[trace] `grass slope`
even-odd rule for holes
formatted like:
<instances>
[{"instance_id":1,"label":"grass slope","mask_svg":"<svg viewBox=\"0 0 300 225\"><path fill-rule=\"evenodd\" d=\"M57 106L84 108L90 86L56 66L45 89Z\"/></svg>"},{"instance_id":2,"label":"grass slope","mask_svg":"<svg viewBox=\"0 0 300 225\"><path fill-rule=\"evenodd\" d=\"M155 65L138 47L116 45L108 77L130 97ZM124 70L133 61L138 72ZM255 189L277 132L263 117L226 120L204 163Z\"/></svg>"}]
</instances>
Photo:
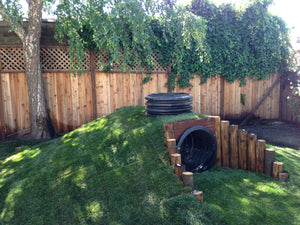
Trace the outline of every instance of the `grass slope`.
<instances>
[{"instance_id":1,"label":"grass slope","mask_svg":"<svg viewBox=\"0 0 300 225\"><path fill-rule=\"evenodd\" d=\"M195 114L176 117L151 118L145 116L143 107L125 107L110 115L100 118L73 131L58 139L41 143L20 142L4 143L0 144L0 223L5 224L284 224L300 224L299 212L300 206L300 159L299 152L291 149L279 149L276 157L285 163L285 167L292 174L289 182L284 184L267 177L244 171L227 169L216 167L201 174L196 174L194 178L195 188L204 191L204 204L200 204L194 197L188 194L183 194L186 190L173 173L173 168L169 164L169 158L165 144L162 123L175 120L201 116ZM22 150L14 153L14 148L22 144Z\"/></svg>"}]
</instances>

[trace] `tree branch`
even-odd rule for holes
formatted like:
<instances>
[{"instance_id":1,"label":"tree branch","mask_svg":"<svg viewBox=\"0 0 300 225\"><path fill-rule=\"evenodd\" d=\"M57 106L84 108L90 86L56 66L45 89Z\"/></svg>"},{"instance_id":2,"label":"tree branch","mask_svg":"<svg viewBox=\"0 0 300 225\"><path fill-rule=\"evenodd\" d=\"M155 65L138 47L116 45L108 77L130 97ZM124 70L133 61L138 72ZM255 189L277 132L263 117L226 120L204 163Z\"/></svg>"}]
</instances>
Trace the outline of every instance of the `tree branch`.
<instances>
[{"instance_id":1,"label":"tree branch","mask_svg":"<svg viewBox=\"0 0 300 225\"><path fill-rule=\"evenodd\" d=\"M21 40L22 42L24 41L25 31L23 27L20 22L16 21L16 19L12 16L9 13L4 6L1 0L0 1L0 15L2 15L3 20L8 23L9 26L11 27Z\"/></svg>"}]
</instances>

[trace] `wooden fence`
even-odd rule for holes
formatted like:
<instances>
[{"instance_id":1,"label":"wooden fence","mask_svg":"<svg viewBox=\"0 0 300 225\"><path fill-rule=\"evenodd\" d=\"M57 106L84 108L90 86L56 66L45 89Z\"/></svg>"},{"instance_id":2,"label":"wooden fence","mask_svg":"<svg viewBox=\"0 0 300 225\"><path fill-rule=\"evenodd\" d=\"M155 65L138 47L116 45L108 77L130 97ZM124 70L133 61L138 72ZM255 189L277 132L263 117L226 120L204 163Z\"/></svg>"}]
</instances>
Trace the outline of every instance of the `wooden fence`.
<instances>
[{"instance_id":1,"label":"wooden fence","mask_svg":"<svg viewBox=\"0 0 300 225\"><path fill-rule=\"evenodd\" d=\"M184 91L193 94L193 104L194 112L218 116L229 119L237 119L245 116L255 105L262 97L266 91L270 88L277 78L277 74L271 74L269 78L270 79L257 81L258 80L247 79L247 85L240 87L240 83L238 80L233 83L228 83L218 75L214 78L209 78L206 84L199 85L200 81L197 75L192 81L193 88L187 88L184 90L176 89L176 91ZM277 84L271 93L254 114L255 116L267 119L274 119L279 118L279 108L280 88L280 84ZM241 101L241 95L244 95L244 105Z\"/></svg>"},{"instance_id":2,"label":"wooden fence","mask_svg":"<svg viewBox=\"0 0 300 225\"><path fill-rule=\"evenodd\" d=\"M290 95L291 97L292 89L288 86L290 85L281 85L280 96L280 116L279 118L284 121L293 122L300 124L300 109L298 105L297 109L297 106L291 107L292 102L290 102ZM298 104L300 104L300 95L296 96L293 97L298 99L296 100L297 99L294 100L298 102Z\"/></svg>"},{"instance_id":3,"label":"wooden fence","mask_svg":"<svg viewBox=\"0 0 300 225\"><path fill-rule=\"evenodd\" d=\"M111 113L120 107L132 105L145 105L145 97L150 93L163 92L167 92L165 85L167 78L166 73L158 73L152 74L152 80L146 84L142 84L143 76L141 73L109 73L97 72L92 77L91 73L87 73L83 76L74 77L68 73L50 73L44 73L48 109L56 131L61 134L72 130L94 119ZM218 116L229 119L236 119L247 114L271 85L278 76L273 73L268 80L255 81L249 79L246 86L240 87L238 81L231 84L225 81L219 76L208 79L207 83L199 85L200 81L197 75L192 81L193 88L179 89L175 90L187 92L193 95L193 112ZM21 131L26 131L30 128L29 103L27 91L26 77L25 73L0 73L0 117L1 137L3 138ZM255 116L268 119L279 119L279 111L280 86L279 83L255 113ZM241 104L241 94L245 94L245 104Z\"/></svg>"},{"instance_id":4,"label":"wooden fence","mask_svg":"<svg viewBox=\"0 0 300 225\"><path fill-rule=\"evenodd\" d=\"M145 97L150 93L167 92L165 85L168 79L166 71L158 62L155 57L156 65L150 82L143 84L143 74L136 72L135 68L129 73L121 73L117 64L113 64L113 73L105 73L98 70L96 64L99 58L93 51L88 52L85 61L85 75L75 77L68 73L69 59L67 47L60 46L52 47L41 47L41 65L45 82L48 110L57 133L62 134L70 131L94 119L108 114L123 106L136 105L145 105ZM200 85L200 80L197 75L191 81L193 87L183 89L176 88L176 92L187 92L193 95L193 111L197 113L219 116L223 119L238 119L247 115L277 79L279 75L271 74L269 79L257 81L247 78L247 85L240 87L240 82L236 81L230 84L218 75L207 80L207 83ZM22 47L17 47L0 46L0 140L18 132L25 133L29 131L30 125L29 99L27 91L26 76L24 70L24 57ZM286 120L293 120L286 98L282 96L279 82L270 94L255 112L254 116L267 119L279 119L285 116Z\"/></svg>"}]
</instances>

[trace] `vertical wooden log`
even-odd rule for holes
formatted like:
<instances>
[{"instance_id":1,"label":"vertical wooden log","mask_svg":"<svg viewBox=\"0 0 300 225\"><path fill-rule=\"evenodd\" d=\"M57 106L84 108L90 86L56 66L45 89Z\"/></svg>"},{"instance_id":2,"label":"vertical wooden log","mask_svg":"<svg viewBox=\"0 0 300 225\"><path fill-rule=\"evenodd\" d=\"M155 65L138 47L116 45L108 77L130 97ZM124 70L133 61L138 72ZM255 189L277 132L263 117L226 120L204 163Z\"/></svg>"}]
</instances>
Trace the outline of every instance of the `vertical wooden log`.
<instances>
[{"instance_id":1,"label":"vertical wooden log","mask_svg":"<svg viewBox=\"0 0 300 225\"><path fill-rule=\"evenodd\" d=\"M184 186L188 186L192 188L193 190L193 173L191 172L183 172L182 175Z\"/></svg>"},{"instance_id":2,"label":"vertical wooden log","mask_svg":"<svg viewBox=\"0 0 300 225\"><path fill-rule=\"evenodd\" d=\"M229 121L221 121L221 135L222 157L222 166L225 167L229 167L229 133Z\"/></svg>"},{"instance_id":3,"label":"vertical wooden log","mask_svg":"<svg viewBox=\"0 0 300 225\"><path fill-rule=\"evenodd\" d=\"M175 173L180 180L183 180L182 175L183 172L185 172L185 165L183 164L175 164L175 165L174 169Z\"/></svg>"},{"instance_id":4,"label":"vertical wooden log","mask_svg":"<svg viewBox=\"0 0 300 225\"><path fill-rule=\"evenodd\" d=\"M230 157L230 167L233 168L238 169L239 160L238 151L238 125L230 125L229 128L229 135Z\"/></svg>"},{"instance_id":5,"label":"vertical wooden log","mask_svg":"<svg viewBox=\"0 0 300 225\"><path fill-rule=\"evenodd\" d=\"M202 191L195 190L194 189L193 194L201 203L203 203L203 192Z\"/></svg>"},{"instance_id":6,"label":"vertical wooden log","mask_svg":"<svg viewBox=\"0 0 300 225\"><path fill-rule=\"evenodd\" d=\"M178 153L178 147L176 146L170 146L169 145L168 150L169 155L173 155L172 154Z\"/></svg>"},{"instance_id":7,"label":"vertical wooden log","mask_svg":"<svg viewBox=\"0 0 300 225\"><path fill-rule=\"evenodd\" d=\"M263 173L264 171L264 166L265 144L266 143L265 140L260 139L256 141L256 173Z\"/></svg>"},{"instance_id":8,"label":"vertical wooden log","mask_svg":"<svg viewBox=\"0 0 300 225\"><path fill-rule=\"evenodd\" d=\"M247 154L248 156L247 149L247 131L243 129L238 131L238 142L239 160L239 168L243 170L247 170Z\"/></svg>"},{"instance_id":9,"label":"vertical wooden log","mask_svg":"<svg viewBox=\"0 0 300 225\"><path fill-rule=\"evenodd\" d=\"M222 160L221 143L221 139L220 122L220 117L218 116L214 116L216 117L213 117L215 121L215 136L217 144L216 162L216 163L218 166L222 166Z\"/></svg>"},{"instance_id":10,"label":"vertical wooden log","mask_svg":"<svg viewBox=\"0 0 300 225\"><path fill-rule=\"evenodd\" d=\"M265 158L264 169L264 173L268 176L272 176L272 171L273 163L275 160L275 150L270 148L266 148L268 149L265 149Z\"/></svg>"},{"instance_id":11,"label":"vertical wooden log","mask_svg":"<svg viewBox=\"0 0 300 225\"><path fill-rule=\"evenodd\" d=\"M287 171L283 171L279 173L279 181L282 182L287 182L289 177L289 173Z\"/></svg>"},{"instance_id":12,"label":"vertical wooden log","mask_svg":"<svg viewBox=\"0 0 300 225\"><path fill-rule=\"evenodd\" d=\"M181 154L175 153L173 154L171 154L171 165L180 164L181 164Z\"/></svg>"},{"instance_id":13,"label":"vertical wooden log","mask_svg":"<svg viewBox=\"0 0 300 225\"><path fill-rule=\"evenodd\" d=\"M176 139L167 139L167 147L172 146L176 146Z\"/></svg>"},{"instance_id":14,"label":"vertical wooden log","mask_svg":"<svg viewBox=\"0 0 300 225\"><path fill-rule=\"evenodd\" d=\"M174 139L174 131L172 130L168 130L166 131L165 132L165 138L168 139Z\"/></svg>"},{"instance_id":15,"label":"vertical wooden log","mask_svg":"<svg viewBox=\"0 0 300 225\"><path fill-rule=\"evenodd\" d=\"M164 131L174 130L174 128L173 123L168 123L163 125L164 127Z\"/></svg>"},{"instance_id":16,"label":"vertical wooden log","mask_svg":"<svg viewBox=\"0 0 300 225\"><path fill-rule=\"evenodd\" d=\"M283 164L284 163L275 161L274 163L273 161L273 165L272 176L274 178L278 178L279 176L279 172L280 174L283 170Z\"/></svg>"},{"instance_id":17,"label":"vertical wooden log","mask_svg":"<svg viewBox=\"0 0 300 225\"><path fill-rule=\"evenodd\" d=\"M247 158L248 162L248 166L247 166L249 171L255 172L256 170L256 164L255 159L256 161L255 151L257 136L254 134L250 133L249 135L248 133L247 143L248 141L248 154Z\"/></svg>"}]
</instances>

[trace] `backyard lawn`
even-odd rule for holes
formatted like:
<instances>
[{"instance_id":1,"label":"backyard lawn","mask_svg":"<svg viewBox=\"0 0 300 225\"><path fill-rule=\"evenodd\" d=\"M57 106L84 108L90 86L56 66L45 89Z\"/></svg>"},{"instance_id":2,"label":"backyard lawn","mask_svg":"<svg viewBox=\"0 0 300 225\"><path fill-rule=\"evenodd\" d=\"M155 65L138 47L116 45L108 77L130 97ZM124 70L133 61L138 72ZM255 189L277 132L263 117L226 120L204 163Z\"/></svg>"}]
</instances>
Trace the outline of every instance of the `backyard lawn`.
<instances>
[{"instance_id":1,"label":"backyard lawn","mask_svg":"<svg viewBox=\"0 0 300 225\"><path fill-rule=\"evenodd\" d=\"M196 199L175 175L173 167L169 162L169 158L164 137L163 123L168 121L201 116L196 114L159 118L146 117L143 106L133 106L122 108L114 113L91 122L59 138L44 143L13 141L0 143L0 224L140 224L256 224L300 224L300 152L294 149L267 145L276 150L275 160L284 162L285 170L289 171L291 177L287 183L281 183L277 180L261 174L215 166L208 171L194 175L194 188L204 192L204 203L202 204ZM14 151L17 146L23 147L19 152Z\"/></svg>"}]
</instances>

